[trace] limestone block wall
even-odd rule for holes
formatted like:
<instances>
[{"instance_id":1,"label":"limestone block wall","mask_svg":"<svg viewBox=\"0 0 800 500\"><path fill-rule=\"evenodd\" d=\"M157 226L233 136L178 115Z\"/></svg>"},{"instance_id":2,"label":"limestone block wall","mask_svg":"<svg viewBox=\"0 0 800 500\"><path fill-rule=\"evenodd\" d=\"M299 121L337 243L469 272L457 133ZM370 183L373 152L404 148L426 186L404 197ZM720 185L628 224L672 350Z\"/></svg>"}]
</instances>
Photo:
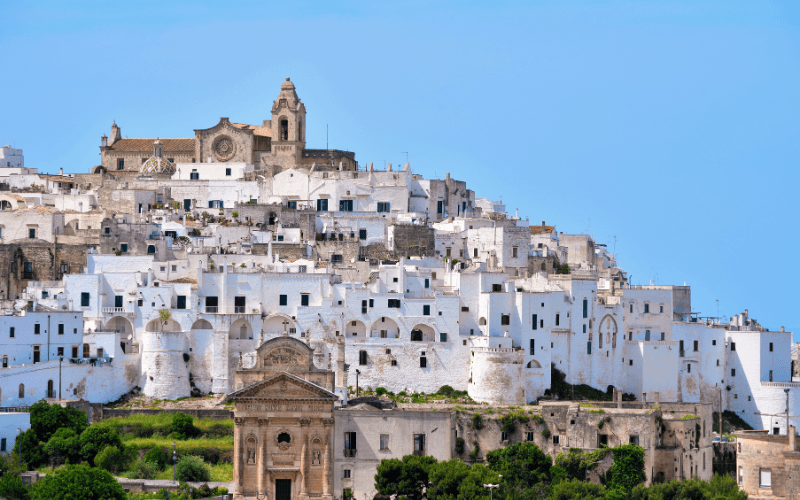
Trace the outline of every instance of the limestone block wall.
<instances>
[{"instance_id":1,"label":"limestone block wall","mask_svg":"<svg viewBox=\"0 0 800 500\"><path fill-rule=\"evenodd\" d=\"M543 391L534 394L528 389L527 378L522 376L522 370L524 355L521 350L497 347L472 347L471 352L471 382L468 387L469 396L478 401L484 401L499 404L524 404L540 395Z\"/></svg>"}]
</instances>

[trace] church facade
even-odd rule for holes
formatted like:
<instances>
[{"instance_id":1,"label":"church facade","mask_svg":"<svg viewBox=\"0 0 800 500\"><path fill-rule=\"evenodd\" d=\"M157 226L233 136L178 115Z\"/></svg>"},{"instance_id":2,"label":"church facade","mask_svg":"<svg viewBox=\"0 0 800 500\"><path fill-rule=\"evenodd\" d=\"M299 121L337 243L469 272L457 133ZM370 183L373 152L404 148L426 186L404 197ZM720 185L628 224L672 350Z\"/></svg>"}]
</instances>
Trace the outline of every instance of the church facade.
<instances>
[{"instance_id":1,"label":"church facade","mask_svg":"<svg viewBox=\"0 0 800 500\"><path fill-rule=\"evenodd\" d=\"M260 175L276 173L289 168L300 166L309 167L316 164L319 169L332 168L351 171L358 169L354 153L340 150L306 148L306 109L296 92L294 84L286 77L271 110L271 119L263 121L260 126L233 122L224 117L213 127L194 130L194 138L160 139L123 138L120 127L115 123L111 127L110 136L101 138L100 154L101 164L94 168L93 173L105 172L115 175L153 173L142 168L152 156L156 140L160 143L163 157L173 165L180 163L244 163L253 165Z\"/></svg>"},{"instance_id":2,"label":"church facade","mask_svg":"<svg viewBox=\"0 0 800 500\"><path fill-rule=\"evenodd\" d=\"M275 338L262 344L256 351L255 364L248 368L239 368L236 372L236 385L241 388L227 397L235 403L233 500L248 498L268 498L278 500L332 499L333 478L334 410L334 373L318 368L313 364L313 350L301 341L287 336Z\"/></svg>"}]
</instances>

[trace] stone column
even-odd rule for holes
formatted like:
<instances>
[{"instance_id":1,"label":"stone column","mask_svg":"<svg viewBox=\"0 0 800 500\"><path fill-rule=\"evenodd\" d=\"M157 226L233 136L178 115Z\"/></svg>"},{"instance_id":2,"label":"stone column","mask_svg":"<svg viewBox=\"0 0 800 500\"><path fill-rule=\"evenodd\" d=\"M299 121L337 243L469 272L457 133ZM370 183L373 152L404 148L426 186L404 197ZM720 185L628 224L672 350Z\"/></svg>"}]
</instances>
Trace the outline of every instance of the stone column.
<instances>
[{"instance_id":1,"label":"stone column","mask_svg":"<svg viewBox=\"0 0 800 500\"><path fill-rule=\"evenodd\" d=\"M260 444L258 448L257 469L257 491L260 495L265 493L265 485L266 463L267 455L266 451L267 447L266 437L269 420L265 419L258 419L258 439L260 440Z\"/></svg>"},{"instance_id":2,"label":"stone column","mask_svg":"<svg viewBox=\"0 0 800 500\"><path fill-rule=\"evenodd\" d=\"M325 447L323 459L323 497L327 498L331 498L331 481L333 472L332 467L331 442L332 438L331 434L334 427L334 419L330 418L331 419L323 419L323 423L325 432Z\"/></svg>"},{"instance_id":3,"label":"stone column","mask_svg":"<svg viewBox=\"0 0 800 500\"><path fill-rule=\"evenodd\" d=\"M234 444L234 494L241 494L242 490L243 474L243 468L244 464L242 459L243 451L243 445L242 440L243 430L242 428L244 419L240 417L235 417Z\"/></svg>"},{"instance_id":4,"label":"stone column","mask_svg":"<svg viewBox=\"0 0 800 500\"><path fill-rule=\"evenodd\" d=\"M307 481L309 465L308 460L308 432L311 421L308 419L300 419L301 431L301 436L302 444L300 460L300 500L308 498L307 490L308 486Z\"/></svg>"}]
</instances>

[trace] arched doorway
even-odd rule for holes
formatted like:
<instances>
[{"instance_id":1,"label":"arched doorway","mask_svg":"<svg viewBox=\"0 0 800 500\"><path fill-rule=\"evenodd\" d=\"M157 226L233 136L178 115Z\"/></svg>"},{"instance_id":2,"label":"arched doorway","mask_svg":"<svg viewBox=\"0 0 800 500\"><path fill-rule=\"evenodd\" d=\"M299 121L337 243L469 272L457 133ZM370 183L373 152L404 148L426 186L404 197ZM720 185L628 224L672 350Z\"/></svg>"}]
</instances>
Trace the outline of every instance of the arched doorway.
<instances>
[{"instance_id":1,"label":"arched doorway","mask_svg":"<svg viewBox=\"0 0 800 500\"><path fill-rule=\"evenodd\" d=\"M353 320L347 322L345 329L347 339L354 338L361 339L366 338L366 325L362 322L358 320Z\"/></svg>"},{"instance_id":2,"label":"arched doorway","mask_svg":"<svg viewBox=\"0 0 800 500\"><path fill-rule=\"evenodd\" d=\"M155 255L156 253L156 247L153 245L148 245L147 250L147 255Z\"/></svg>"},{"instance_id":3,"label":"arched doorway","mask_svg":"<svg viewBox=\"0 0 800 500\"><path fill-rule=\"evenodd\" d=\"M105 327L105 331L115 332L120 334L120 338L123 339L127 338L128 335L134 335L134 330L132 324L126 318L119 316L115 316L106 322Z\"/></svg>"},{"instance_id":4,"label":"arched doorway","mask_svg":"<svg viewBox=\"0 0 800 500\"><path fill-rule=\"evenodd\" d=\"M435 342L435 332L433 328L427 325L421 324L417 324L411 331L411 341L426 342Z\"/></svg>"},{"instance_id":5,"label":"arched doorway","mask_svg":"<svg viewBox=\"0 0 800 500\"><path fill-rule=\"evenodd\" d=\"M387 317L381 317L371 325L371 337L386 338L399 338L399 326L395 321Z\"/></svg>"},{"instance_id":6,"label":"arched doorway","mask_svg":"<svg viewBox=\"0 0 800 500\"><path fill-rule=\"evenodd\" d=\"M231 326L229 330L229 340L253 340L253 331L251 325L245 319L241 318L235 321Z\"/></svg>"}]
</instances>

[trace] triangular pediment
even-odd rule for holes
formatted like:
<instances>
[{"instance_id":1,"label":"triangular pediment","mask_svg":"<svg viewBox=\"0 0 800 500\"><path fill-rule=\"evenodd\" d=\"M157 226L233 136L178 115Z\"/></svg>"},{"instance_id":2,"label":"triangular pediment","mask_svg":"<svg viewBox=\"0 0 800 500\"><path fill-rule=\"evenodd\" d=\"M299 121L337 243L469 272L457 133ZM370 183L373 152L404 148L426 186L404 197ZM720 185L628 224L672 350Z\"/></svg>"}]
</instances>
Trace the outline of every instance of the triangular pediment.
<instances>
[{"instance_id":1,"label":"triangular pediment","mask_svg":"<svg viewBox=\"0 0 800 500\"><path fill-rule=\"evenodd\" d=\"M284 372L268 379L253 383L229 395L227 400L288 400L292 401L313 400L336 400L338 396L313 383L286 372Z\"/></svg>"}]
</instances>

